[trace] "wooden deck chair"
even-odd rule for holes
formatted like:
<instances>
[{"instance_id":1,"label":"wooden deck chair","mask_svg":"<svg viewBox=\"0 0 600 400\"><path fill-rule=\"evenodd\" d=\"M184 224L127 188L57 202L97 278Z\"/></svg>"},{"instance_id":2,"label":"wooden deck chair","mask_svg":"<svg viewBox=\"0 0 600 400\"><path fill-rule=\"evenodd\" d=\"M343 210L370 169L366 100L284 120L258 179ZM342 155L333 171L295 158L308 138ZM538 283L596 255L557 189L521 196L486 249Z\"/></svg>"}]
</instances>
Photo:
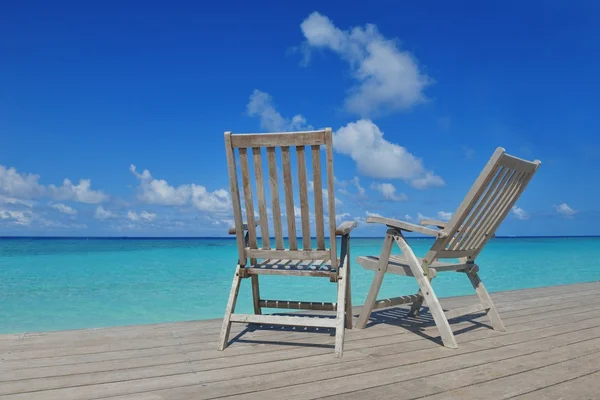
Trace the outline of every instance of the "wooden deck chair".
<instances>
[{"instance_id":1,"label":"wooden deck chair","mask_svg":"<svg viewBox=\"0 0 600 400\"><path fill-rule=\"evenodd\" d=\"M229 173L235 226L229 232L236 235L239 258L226 308L218 349L223 351L228 345L230 328L232 322L331 328L335 329L335 354L342 357L345 328L352 328L350 281L350 231L356 226L356 222L345 222L336 227L332 140L331 128L318 131L265 134L239 134L225 133L225 143ZM313 277L324 277L337 284L337 303L261 299L259 291L259 275L279 275ZM251 277L254 314L234 314L241 279ZM336 311L335 317L262 315L262 307L275 308ZM283 229L279 171L283 174L283 188L288 239L286 248ZM241 171L241 178L247 224L243 222L242 204L238 187L238 167ZM296 232L296 217L300 218L302 237L300 245ZM311 219L314 219L316 247L311 244ZM251 173L248 160L250 152L253 159L254 179L251 183ZM340 258L336 254L336 236L341 236ZM327 219L330 241L327 249L325 238L325 223ZM269 218L266 185L269 189L272 218ZM326 192L322 174L322 158L325 158ZM258 221L255 221L255 197L258 204ZM296 158L296 167L293 173L291 156ZM278 169L277 154L281 155L281 170ZM312 166L312 176L307 173L307 164ZM274 232L274 241L270 236L271 225ZM311 162L307 163L307 151L311 156ZM309 201L310 190L314 193L314 198ZM239 165L236 161L236 148L239 155ZM299 190L299 197L295 198L295 188ZM257 226L260 230L260 244L258 239ZM321 146L325 146L325 152L321 152ZM297 181L291 177L297 174ZM256 196L253 195L253 182Z\"/></svg>"},{"instance_id":2,"label":"wooden deck chair","mask_svg":"<svg viewBox=\"0 0 600 400\"><path fill-rule=\"evenodd\" d=\"M448 222L424 220L420 224L436 226L438 230L397 220L380 217L368 217L367 222L385 224L388 228L380 256L358 257L357 262L366 269L376 270L365 304L356 323L357 328L364 328L373 309L413 303L408 316L417 316L424 299L440 332L444 346L457 349L457 343L448 322L449 319L481 311L485 311L495 330L504 331L504 326L493 303L478 274L477 257L512 208L540 165L540 161L529 162L506 154L504 148L498 148L484 168L461 204ZM481 303L444 312L431 285L431 281L438 272L453 271L466 274L478 296ZM412 276L416 279L420 289L417 294L378 301L376 300L385 272L401 275ZM405 239L403 231L414 232L435 237L434 243L424 258L417 258ZM400 256L390 256L393 241L398 244L402 252ZM457 263L446 259L458 259Z\"/></svg>"}]
</instances>

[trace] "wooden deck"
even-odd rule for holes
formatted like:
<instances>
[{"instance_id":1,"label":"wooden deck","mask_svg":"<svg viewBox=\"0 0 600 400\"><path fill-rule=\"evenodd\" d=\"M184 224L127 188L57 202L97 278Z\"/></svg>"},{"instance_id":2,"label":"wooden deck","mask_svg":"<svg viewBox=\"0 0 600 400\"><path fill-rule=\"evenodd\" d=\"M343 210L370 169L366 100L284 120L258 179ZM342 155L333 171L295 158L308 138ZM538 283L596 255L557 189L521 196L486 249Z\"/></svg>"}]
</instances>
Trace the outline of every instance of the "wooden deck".
<instances>
[{"instance_id":1,"label":"wooden deck","mask_svg":"<svg viewBox=\"0 0 600 400\"><path fill-rule=\"evenodd\" d=\"M303 332L289 328L261 327L251 330L237 323L232 329L232 344L223 352L216 351L221 320L87 330L0 336L0 399L19 399L129 399L133 400L237 398L242 399L307 399L327 397L338 399L507 399L598 399L600 395L600 282L582 284L496 293L493 297L508 330L506 334L491 330L481 313L451 321L460 349L454 350L440 346L438 334L427 312L417 319L405 319L407 308L395 308L377 311L368 329L349 331L346 338L344 357L336 360L333 350L334 338L327 330ZM469 296L441 300L443 305L458 306L471 304L476 298Z\"/></svg>"}]
</instances>

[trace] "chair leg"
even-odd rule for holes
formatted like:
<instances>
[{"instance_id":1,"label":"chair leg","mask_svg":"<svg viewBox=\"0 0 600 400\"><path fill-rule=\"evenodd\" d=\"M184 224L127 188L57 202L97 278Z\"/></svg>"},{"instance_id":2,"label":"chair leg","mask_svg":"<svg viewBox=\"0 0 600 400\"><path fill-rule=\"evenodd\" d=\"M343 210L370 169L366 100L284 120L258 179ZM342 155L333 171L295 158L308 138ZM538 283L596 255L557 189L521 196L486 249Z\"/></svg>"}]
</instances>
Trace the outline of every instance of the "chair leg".
<instances>
[{"instance_id":1,"label":"chair leg","mask_svg":"<svg viewBox=\"0 0 600 400\"><path fill-rule=\"evenodd\" d=\"M483 304L490 307L488 311L487 310L487 315L494 329L502 332L507 331L490 296L480 278L477 272L468 272L467 275L481 302Z\"/></svg>"},{"instance_id":2,"label":"chair leg","mask_svg":"<svg viewBox=\"0 0 600 400\"><path fill-rule=\"evenodd\" d=\"M345 307L346 307L345 311L346 315L345 319L346 325L346 329L352 329L353 323L352 303L351 280L351 269L350 265L351 263L349 238L348 237L347 249L346 258L347 256L346 287L346 300Z\"/></svg>"},{"instance_id":3,"label":"chair leg","mask_svg":"<svg viewBox=\"0 0 600 400\"><path fill-rule=\"evenodd\" d=\"M393 242L393 238L390 234L386 234L379 260L378 267L372 282L371 286L355 327L359 329L364 329L368 321L373 308L384 277L387 270L389 258L390 258L391 250Z\"/></svg>"},{"instance_id":4,"label":"chair leg","mask_svg":"<svg viewBox=\"0 0 600 400\"><path fill-rule=\"evenodd\" d=\"M399 233L394 238L404 254L413 274L416 279L424 298L428 305L433 318L440 333L444 347L454 348L458 348L456 341L446 317L437 297L434 292L432 287L429 281L425 275L421 266L418 260L402 235Z\"/></svg>"},{"instance_id":5,"label":"chair leg","mask_svg":"<svg viewBox=\"0 0 600 400\"><path fill-rule=\"evenodd\" d=\"M343 348L345 333L345 318L346 310L345 305L347 301L347 292L348 270L348 259L346 258L345 262L340 271L341 274L337 282L338 292L336 319L337 321L336 325L335 346L335 356L339 358L343 356Z\"/></svg>"},{"instance_id":6,"label":"chair leg","mask_svg":"<svg viewBox=\"0 0 600 400\"><path fill-rule=\"evenodd\" d=\"M260 293L259 286L258 275L251 275L252 290L253 297L254 313L261 316L262 312L260 305Z\"/></svg>"},{"instance_id":7,"label":"chair leg","mask_svg":"<svg viewBox=\"0 0 600 400\"><path fill-rule=\"evenodd\" d=\"M241 281L240 272L241 267L238 265L236 269L232 284L231 290L226 308L219 340L218 350L221 351L226 348L228 343L231 325L231 321L230 319L231 315L234 311L239 291Z\"/></svg>"}]
</instances>

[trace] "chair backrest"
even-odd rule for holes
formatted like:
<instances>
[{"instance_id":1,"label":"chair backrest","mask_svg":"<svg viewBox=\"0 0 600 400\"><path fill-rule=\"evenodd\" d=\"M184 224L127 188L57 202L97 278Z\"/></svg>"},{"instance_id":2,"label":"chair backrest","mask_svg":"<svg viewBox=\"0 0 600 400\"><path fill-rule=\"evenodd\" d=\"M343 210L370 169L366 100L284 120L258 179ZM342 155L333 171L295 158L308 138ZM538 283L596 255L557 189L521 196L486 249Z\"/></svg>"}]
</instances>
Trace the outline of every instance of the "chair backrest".
<instances>
[{"instance_id":1,"label":"chair backrest","mask_svg":"<svg viewBox=\"0 0 600 400\"><path fill-rule=\"evenodd\" d=\"M497 148L473 185L465 198L443 230L448 236L437 239L432 248L426 256L424 261L430 263L438 258L460 258L467 261L473 261L490 239L516 202L541 164L539 160L531 162L508 155L503 148Z\"/></svg>"},{"instance_id":2,"label":"chair backrest","mask_svg":"<svg viewBox=\"0 0 600 400\"><path fill-rule=\"evenodd\" d=\"M225 131L225 142L240 265L246 265L248 259L264 258L294 260L336 260L335 209L332 134L330 127L323 130L299 132L259 134L234 134ZM248 235L247 244L244 237L242 205L238 182L238 167L241 177ZM283 197L287 224L288 248L284 248L284 236L282 220L282 206L279 200ZM325 246L325 227L324 196L327 208L330 242L329 250ZM272 223L275 241L274 246L270 237L268 210L268 197L270 197ZM258 204L258 224L260 228L261 246L258 245L255 218L254 198ZM301 223L302 247L299 248L296 230L296 217L299 212ZM316 248L312 249L310 225L313 217L315 224ZM250 179L249 150L252 152L254 179ZM309 196L310 189L314 193L313 206L314 213L310 213ZM295 187L299 192L299 207L295 207ZM325 165L322 169L322 146L324 146ZM296 158L296 168L293 174L292 158ZM311 153L311 162L307 163L307 152ZM326 186L323 182L323 168L326 175ZM308 171L307 165L312 167L312 176ZM267 168L263 168L266 153ZM281 186L283 182L283 196L280 197ZM236 148L238 154L239 166L236 160ZM267 197L266 185L270 188ZM312 178L312 184L309 188L310 182L308 177ZM281 172L283 180L277 175ZM276 159L281 158L281 165Z\"/></svg>"}]
</instances>

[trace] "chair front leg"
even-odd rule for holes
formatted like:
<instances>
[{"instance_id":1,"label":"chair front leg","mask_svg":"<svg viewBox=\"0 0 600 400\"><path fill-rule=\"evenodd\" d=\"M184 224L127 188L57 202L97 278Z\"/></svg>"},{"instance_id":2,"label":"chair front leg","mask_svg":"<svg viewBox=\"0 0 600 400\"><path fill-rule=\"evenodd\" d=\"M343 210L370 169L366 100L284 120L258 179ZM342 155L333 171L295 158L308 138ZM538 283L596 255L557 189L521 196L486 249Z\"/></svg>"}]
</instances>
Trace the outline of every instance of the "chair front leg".
<instances>
[{"instance_id":1,"label":"chair front leg","mask_svg":"<svg viewBox=\"0 0 600 400\"><path fill-rule=\"evenodd\" d=\"M344 235L342 238L342 247L346 246L346 254L345 254L347 261L345 269L347 267L346 276L346 294L345 313L346 329L352 329L353 323L352 304L351 281L351 266L350 243L350 239L349 235Z\"/></svg>"},{"instance_id":2,"label":"chair front leg","mask_svg":"<svg viewBox=\"0 0 600 400\"><path fill-rule=\"evenodd\" d=\"M385 238L381 253L379 259L378 266L365 302L360 313L358 320L355 327L359 329L363 329L365 328L375 304L383 279L387 270L393 242L393 236L388 233Z\"/></svg>"},{"instance_id":3,"label":"chair front leg","mask_svg":"<svg viewBox=\"0 0 600 400\"><path fill-rule=\"evenodd\" d=\"M432 287L428 279L425 275L419 261L405 239L401 232L397 232L394 238L405 256L411 270L420 288L422 294L428 305L433 318L440 332L442 341L445 347L454 348L458 347L455 339L447 319L437 297L434 292Z\"/></svg>"},{"instance_id":4,"label":"chair front leg","mask_svg":"<svg viewBox=\"0 0 600 400\"><path fill-rule=\"evenodd\" d=\"M241 268L239 264L236 268L228 301L224 317L219 341L218 350L222 351L227 347L228 343L231 326L231 315L234 311L237 300L238 295L241 281L240 272Z\"/></svg>"}]
</instances>

